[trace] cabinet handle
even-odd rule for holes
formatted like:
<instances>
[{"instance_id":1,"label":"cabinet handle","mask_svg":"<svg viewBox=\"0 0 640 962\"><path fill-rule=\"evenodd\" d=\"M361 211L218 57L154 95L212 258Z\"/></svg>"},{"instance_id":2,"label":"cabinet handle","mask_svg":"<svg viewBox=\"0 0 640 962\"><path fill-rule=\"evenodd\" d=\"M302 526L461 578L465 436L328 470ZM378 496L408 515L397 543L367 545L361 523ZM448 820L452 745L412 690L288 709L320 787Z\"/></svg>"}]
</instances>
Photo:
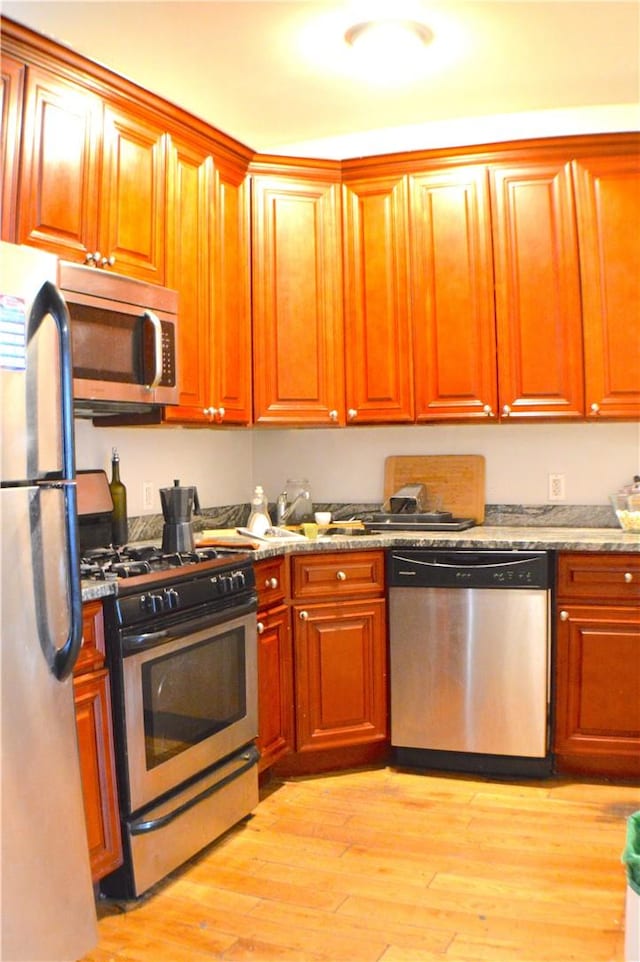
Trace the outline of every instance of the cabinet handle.
<instances>
[{"instance_id":1,"label":"cabinet handle","mask_svg":"<svg viewBox=\"0 0 640 962\"><path fill-rule=\"evenodd\" d=\"M263 623L262 622L258 622L256 626L257 632L259 635L263 633L264 633L265 627Z\"/></svg>"},{"instance_id":2,"label":"cabinet handle","mask_svg":"<svg viewBox=\"0 0 640 962\"><path fill-rule=\"evenodd\" d=\"M599 414L600 410L600 407L598 403L594 402L590 405L590 410L592 414Z\"/></svg>"},{"instance_id":3,"label":"cabinet handle","mask_svg":"<svg viewBox=\"0 0 640 962\"><path fill-rule=\"evenodd\" d=\"M489 404L485 404L483 407L483 412L489 417L495 417L495 415L492 408Z\"/></svg>"},{"instance_id":4,"label":"cabinet handle","mask_svg":"<svg viewBox=\"0 0 640 962\"><path fill-rule=\"evenodd\" d=\"M330 411L329 412L329 417L330 421L335 422L337 422L338 418L338 411L334 409Z\"/></svg>"},{"instance_id":5,"label":"cabinet handle","mask_svg":"<svg viewBox=\"0 0 640 962\"><path fill-rule=\"evenodd\" d=\"M353 420L357 417L358 413L357 409L351 408L349 408L347 413L348 419L348 420L352 421Z\"/></svg>"},{"instance_id":6,"label":"cabinet handle","mask_svg":"<svg viewBox=\"0 0 640 962\"><path fill-rule=\"evenodd\" d=\"M341 570L336 571L336 576L337 580L343 582L347 580L347 576L345 572Z\"/></svg>"},{"instance_id":7,"label":"cabinet handle","mask_svg":"<svg viewBox=\"0 0 640 962\"><path fill-rule=\"evenodd\" d=\"M104 267L113 266L116 261L115 255L110 255L109 257L105 257L101 258L101 266Z\"/></svg>"},{"instance_id":8,"label":"cabinet handle","mask_svg":"<svg viewBox=\"0 0 640 962\"><path fill-rule=\"evenodd\" d=\"M561 610L560 615L560 620L564 622L568 620L569 619L569 615L568 611L564 610Z\"/></svg>"},{"instance_id":9,"label":"cabinet handle","mask_svg":"<svg viewBox=\"0 0 640 962\"><path fill-rule=\"evenodd\" d=\"M274 577L265 580L265 587L273 589L276 589L278 586L278 579Z\"/></svg>"},{"instance_id":10,"label":"cabinet handle","mask_svg":"<svg viewBox=\"0 0 640 962\"><path fill-rule=\"evenodd\" d=\"M507 404L505 404L502 409L502 411L503 415L507 417L510 415L511 411L511 407Z\"/></svg>"},{"instance_id":11,"label":"cabinet handle","mask_svg":"<svg viewBox=\"0 0 640 962\"><path fill-rule=\"evenodd\" d=\"M631 583L633 580L633 573L629 572L625 572L624 577L624 581L627 583Z\"/></svg>"},{"instance_id":12,"label":"cabinet handle","mask_svg":"<svg viewBox=\"0 0 640 962\"><path fill-rule=\"evenodd\" d=\"M303 610L299 612L299 619L303 621L307 621L309 617L309 613L305 610Z\"/></svg>"}]
</instances>

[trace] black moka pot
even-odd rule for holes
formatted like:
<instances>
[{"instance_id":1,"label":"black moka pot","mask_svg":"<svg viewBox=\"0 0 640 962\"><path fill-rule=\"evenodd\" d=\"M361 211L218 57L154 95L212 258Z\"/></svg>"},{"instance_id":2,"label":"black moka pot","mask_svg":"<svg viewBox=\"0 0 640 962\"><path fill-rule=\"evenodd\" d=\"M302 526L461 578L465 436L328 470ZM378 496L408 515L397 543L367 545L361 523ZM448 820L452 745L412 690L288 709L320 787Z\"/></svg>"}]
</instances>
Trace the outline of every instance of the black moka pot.
<instances>
[{"instance_id":1,"label":"black moka pot","mask_svg":"<svg viewBox=\"0 0 640 962\"><path fill-rule=\"evenodd\" d=\"M160 495L164 522L162 541L162 550L167 553L172 552L189 552L194 550L194 539L191 519L192 513L199 514L200 508L197 490L194 486L180 486L179 480L174 480L174 487L160 489Z\"/></svg>"}]
</instances>

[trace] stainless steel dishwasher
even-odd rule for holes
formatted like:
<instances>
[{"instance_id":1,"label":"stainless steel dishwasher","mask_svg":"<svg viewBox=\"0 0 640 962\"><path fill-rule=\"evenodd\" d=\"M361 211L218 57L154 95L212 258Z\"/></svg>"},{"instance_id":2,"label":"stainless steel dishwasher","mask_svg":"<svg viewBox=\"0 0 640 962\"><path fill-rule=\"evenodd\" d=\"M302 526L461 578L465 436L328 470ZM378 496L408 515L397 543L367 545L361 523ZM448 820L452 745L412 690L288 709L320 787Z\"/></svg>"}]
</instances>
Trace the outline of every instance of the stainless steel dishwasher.
<instances>
[{"instance_id":1,"label":"stainless steel dishwasher","mask_svg":"<svg viewBox=\"0 0 640 962\"><path fill-rule=\"evenodd\" d=\"M551 565L548 552L395 549L388 555L391 710L391 740L397 763L422 767L501 774L545 775L552 769L549 749Z\"/></svg>"}]
</instances>

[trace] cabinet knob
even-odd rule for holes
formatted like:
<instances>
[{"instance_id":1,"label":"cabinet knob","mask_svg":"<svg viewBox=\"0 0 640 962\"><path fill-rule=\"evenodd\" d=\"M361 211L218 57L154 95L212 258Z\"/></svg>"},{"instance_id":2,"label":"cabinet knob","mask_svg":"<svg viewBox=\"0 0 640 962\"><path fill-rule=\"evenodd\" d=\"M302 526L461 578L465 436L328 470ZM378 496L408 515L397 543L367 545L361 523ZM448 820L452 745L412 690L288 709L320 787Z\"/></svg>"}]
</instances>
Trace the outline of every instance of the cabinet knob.
<instances>
[{"instance_id":1,"label":"cabinet knob","mask_svg":"<svg viewBox=\"0 0 640 962\"><path fill-rule=\"evenodd\" d=\"M347 576L345 572L341 570L336 571L336 576L337 580L343 582L347 580Z\"/></svg>"},{"instance_id":2,"label":"cabinet knob","mask_svg":"<svg viewBox=\"0 0 640 962\"><path fill-rule=\"evenodd\" d=\"M503 405L502 412L503 416L507 417L511 414L511 408L508 404L504 404L506 405Z\"/></svg>"},{"instance_id":3,"label":"cabinet knob","mask_svg":"<svg viewBox=\"0 0 640 962\"><path fill-rule=\"evenodd\" d=\"M560 610L560 620L564 622L568 620L569 619L569 615L568 611L564 610Z\"/></svg>"},{"instance_id":4,"label":"cabinet knob","mask_svg":"<svg viewBox=\"0 0 640 962\"><path fill-rule=\"evenodd\" d=\"M263 633L264 633L265 627L263 623L261 622L257 622L256 628L259 635Z\"/></svg>"},{"instance_id":5,"label":"cabinet knob","mask_svg":"<svg viewBox=\"0 0 640 962\"><path fill-rule=\"evenodd\" d=\"M275 577L273 577L265 580L265 587L275 589L278 587L278 579Z\"/></svg>"},{"instance_id":6,"label":"cabinet knob","mask_svg":"<svg viewBox=\"0 0 640 962\"><path fill-rule=\"evenodd\" d=\"M489 417L494 417L495 415L492 408L490 404L485 404L483 407L483 412Z\"/></svg>"},{"instance_id":7,"label":"cabinet knob","mask_svg":"<svg viewBox=\"0 0 640 962\"><path fill-rule=\"evenodd\" d=\"M216 415L216 419L219 423L223 420L226 413L224 406L220 406L217 410Z\"/></svg>"},{"instance_id":8,"label":"cabinet knob","mask_svg":"<svg viewBox=\"0 0 640 962\"><path fill-rule=\"evenodd\" d=\"M212 407L208 407L203 409L203 415L209 418L210 420L214 412L214 410Z\"/></svg>"},{"instance_id":9,"label":"cabinet knob","mask_svg":"<svg viewBox=\"0 0 640 962\"><path fill-rule=\"evenodd\" d=\"M99 250L95 252L88 252L85 256L85 263L92 263L96 266L100 261L102 256Z\"/></svg>"},{"instance_id":10,"label":"cabinet knob","mask_svg":"<svg viewBox=\"0 0 640 962\"><path fill-rule=\"evenodd\" d=\"M308 612L305 610L301 610L299 613L299 619L303 621L307 621L309 616Z\"/></svg>"},{"instance_id":11,"label":"cabinet knob","mask_svg":"<svg viewBox=\"0 0 640 962\"><path fill-rule=\"evenodd\" d=\"M357 417L358 413L357 409L351 408L349 408L347 413L348 419L348 420L352 421L353 420Z\"/></svg>"},{"instance_id":12,"label":"cabinet knob","mask_svg":"<svg viewBox=\"0 0 640 962\"><path fill-rule=\"evenodd\" d=\"M337 422L338 418L338 411L334 409L330 411L329 412L329 417L330 421L335 422Z\"/></svg>"},{"instance_id":13,"label":"cabinet knob","mask_svg":"<svg viewBox=\"0 0 640 962\"><path fill-rule=\"evenodd\" d=\"M593 402L590 407L590 410L592 414L599 414L600 410L600 406L597 402Z\"/></svg>"},{"instance_id":14,"label":"cabinet knob","mask_svg":"<svg viewBox=\"0 0 640 962\"><path fill-rule=\"evenodd\" d=\"M633 573L629 572L625 572L624 577L624 581L627 583L631 583L633 580Z\"/></svg>"},{"instance_id":15,"label":"cabinet knob","mask_svg":"<svg viewBox=\"0 0 640 962\"><path fill-rule=\"evenodd\" d=\"M116 260L115 255L111 255L108 257L102 257L100 262L102 267L106 267L115 265Z\"/></svg>"}]
</instances>

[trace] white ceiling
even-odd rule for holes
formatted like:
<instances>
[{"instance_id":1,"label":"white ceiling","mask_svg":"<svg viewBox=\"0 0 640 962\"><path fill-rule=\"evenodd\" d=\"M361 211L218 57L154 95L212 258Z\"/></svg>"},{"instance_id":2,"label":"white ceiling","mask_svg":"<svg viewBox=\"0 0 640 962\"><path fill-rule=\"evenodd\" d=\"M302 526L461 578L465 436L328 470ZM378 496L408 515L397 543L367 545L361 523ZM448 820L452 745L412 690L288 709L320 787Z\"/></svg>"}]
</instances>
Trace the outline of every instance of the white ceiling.
<instances>
[{"instance_id":1,"label":"white ceiling","mask_svg":"<svg viewBox=\"0 0 640 962\"><path fill-rule=\"evenodd\" d=\"M507 139L523 136L638 128L640 124L640 3L635 0L436 0L427 3L416 0L326 0L180 0L95 0L2 0L2 14L50 36L178 104L257 151L334 158L434 146ZM394 16L405 14L428 24L434 35L421 79L401 85L378 70L376 78L365 79L356 72L343 36L348 25L368 17L379 9Z\"/></svg>"}]
</instances>

